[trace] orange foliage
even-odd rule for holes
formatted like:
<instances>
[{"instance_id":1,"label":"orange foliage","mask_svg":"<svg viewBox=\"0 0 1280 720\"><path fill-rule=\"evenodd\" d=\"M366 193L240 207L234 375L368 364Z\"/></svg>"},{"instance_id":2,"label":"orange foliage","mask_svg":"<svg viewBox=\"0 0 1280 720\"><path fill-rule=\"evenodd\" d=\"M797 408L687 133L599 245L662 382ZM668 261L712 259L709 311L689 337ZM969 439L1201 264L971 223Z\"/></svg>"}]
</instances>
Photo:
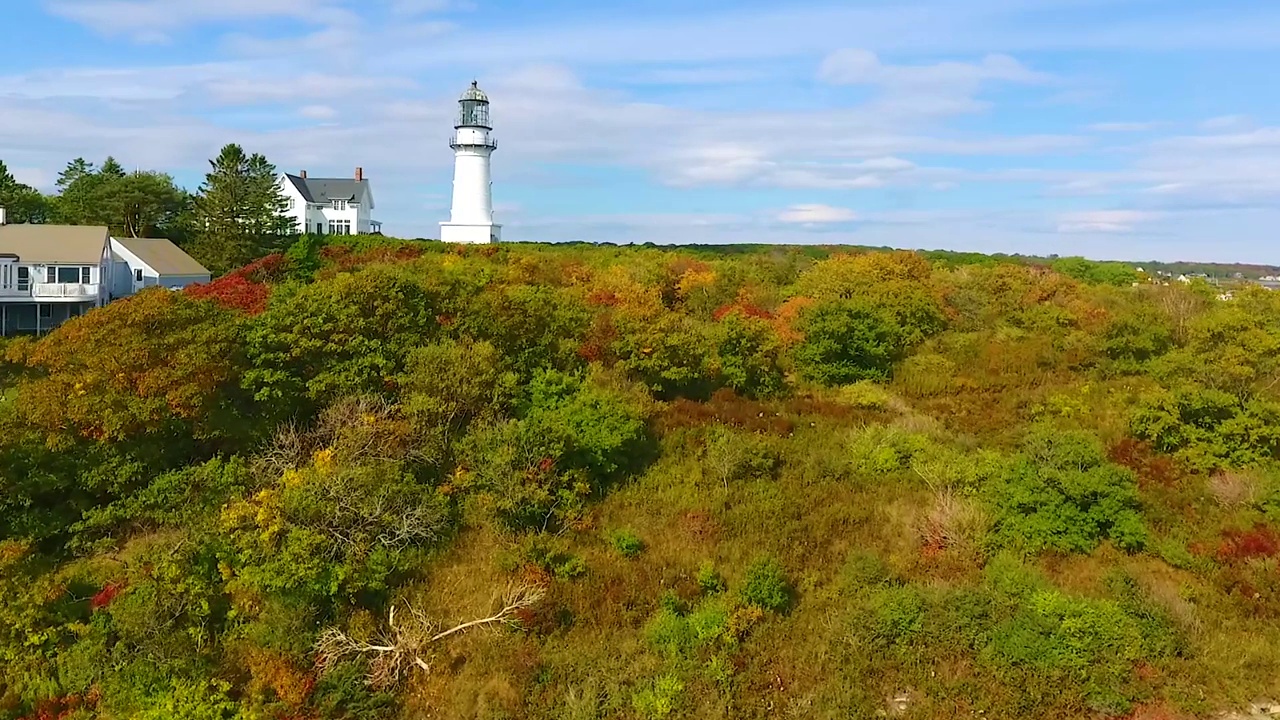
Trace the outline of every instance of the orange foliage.
<instances>
[{"instance_id":1,"label":"orange foliage","mask_svg":"<svg viewBox=\"0 0 1280 720\"><path fill-rule=\"evenodd\" d=\"M808 308L816 304L814 299L807 297L794 297L785 301L774 314L773 323L776 332L780 340L787 346L802 341L804 336L797 328L802 313Z\"/></svg>"},{"instance_id":2,"label":"orange foliage","mask_svg":"<svg viewBox=\"0 0 1280 720\"><path fill-rule=\"evenodd\" d=\"M1141 486L1155 486L1170 487L1178 483L1184 474L1171 457L1159 454L1149 443L1126 437L1109 448L1108 454L1111 461L1127 468L1134 472Z\"/></svg>"},{"instance_id":3,"label":"orange foliage","mask_svg":"<svg viewBox=\"0 0 1280 720\"><path fill-rule=\"evenodd\" d=\"M34 345L26 357L27 365L43 374L20 387L18 408L28 422L55 436L69 432L91 439L116 440L159 429L175 419L189 424L196 432L209 431L244 365L234 317L206 302L162 289L148 289L131 298L117 301L89 314L68 321Z\"/></svg>"},{"instance_id":4,"label":"orange foliage","mask_svg":"<svg viewBox=\"0 0 1280 720\"><path fill-rule=\"evenodd\" d=\"M301 708L309 699L315 685L315 678L309 673L299 669L287 657L280 653L256 647L250 647L242 653L243 660L250 673L249 692L260 693L269 690L283 703L293 709Z\"/></svg>"}]
</instances>

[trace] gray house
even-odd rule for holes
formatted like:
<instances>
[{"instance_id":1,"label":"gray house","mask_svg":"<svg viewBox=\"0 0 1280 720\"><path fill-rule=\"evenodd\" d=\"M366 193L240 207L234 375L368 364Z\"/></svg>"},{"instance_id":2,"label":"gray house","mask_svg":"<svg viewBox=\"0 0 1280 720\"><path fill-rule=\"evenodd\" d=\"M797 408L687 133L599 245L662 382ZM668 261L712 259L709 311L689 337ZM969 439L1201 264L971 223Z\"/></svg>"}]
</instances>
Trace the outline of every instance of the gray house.
<instances>
[{"instance_id":1,"label":"gray house","mask_svg":"<svg viewBox=\"0 0 1280 720\"><path fill-rule=\"evenodd\" d=\"M10 224L0 224L0 335L30 332L40 333L108 301L107 279L110 271L110 240L107 227Z\"/></svg>"}]
</instances>

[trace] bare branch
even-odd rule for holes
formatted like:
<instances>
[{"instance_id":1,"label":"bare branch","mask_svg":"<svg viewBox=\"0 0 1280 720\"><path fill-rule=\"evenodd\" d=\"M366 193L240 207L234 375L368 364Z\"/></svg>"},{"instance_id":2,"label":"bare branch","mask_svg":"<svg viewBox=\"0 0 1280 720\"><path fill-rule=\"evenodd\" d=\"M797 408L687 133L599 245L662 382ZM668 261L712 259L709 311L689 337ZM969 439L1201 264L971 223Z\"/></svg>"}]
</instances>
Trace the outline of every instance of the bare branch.
<instances>
[{"instance_id":1,"label":"bare branch","mask_svg":"<svg viewBox=\"0 0 1280 720\"><path fill-rule=\"evenodd\" d=\"M387 689L398 684L412 667L429 672L430 664L422 658L433 644L453 635L475 628L503 625L519 629L521 611L531 608L545 598L545 589L541 586L523 584L510 586L503 597L501 608L493 615L461 623L447 630L438 631L439 624L411 606L409 622L398 622L395 604L389 610L386 635L374 643L356 640L337 628L329 628L321 633L315 648L321 667L326 668L346 658L363 656L369 659L368 684Z\"/></svg>"}]
</instances>

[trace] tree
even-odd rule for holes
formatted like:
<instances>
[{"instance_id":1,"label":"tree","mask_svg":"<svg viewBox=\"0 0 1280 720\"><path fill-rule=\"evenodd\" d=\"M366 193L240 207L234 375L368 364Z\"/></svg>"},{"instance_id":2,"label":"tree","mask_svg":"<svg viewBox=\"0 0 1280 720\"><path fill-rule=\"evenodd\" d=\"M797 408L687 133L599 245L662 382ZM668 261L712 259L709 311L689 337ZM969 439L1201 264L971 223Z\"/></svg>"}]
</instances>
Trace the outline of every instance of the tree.
<instances>
[{"instance_id":1,"label":"tree","mask_svg":"<svg viewBox=\"0 0 1280 720\"><path fill-rule=\"evenodd\" d=\"M186 236L187 213L191 202L190 194L177 186L168 174L151 171L128 173L111 157L105 161L101 170L95 170L94 165L80 157L67 164L56 183L61 192L55 203L55 216L58 222L77 225L106 225L115 236L132 237L165 237L179 241Z\"/></svg>"},{"instance_id":2,"label":"tree","mask_svg":"<svg viewBox=\"0 0 1280 720\"><path fill-rule=\"evenodd\" d=\"M861 301L841 300L818 305L808 312L803 321L804 340L795 352L796 363L805 377L826 385L840 385L868 379L887 379L894 363L901 358L907 348L907 336L888 312Z\"/></svg>"},{"instance_id":3,"label":"tree","mask_svg":"<svg viewBox=\"0 0 1280 720\"><path fill-rule=\"evenodd\" d=\"M218 157L210 161L211 167L195 201L195 224L197 236L191 252L213 271L221 273L281 248L293 231L291 221L282 214L287 204L277 185L275 168L261 154L247 155L239 145L229 144L223 148Z\"/></svg>"},{"instance_id":4,"label":"tree","mask_svg":"<svg viewBox=\"0 0 1280 720\"><path fill-rule=\"evenodd\" d=\"M4 162L0 160L0 208L5 208L7 222L16 223L42 223L48 220L50 205L44 195L31 186L18 182L8 169Z\"/></svg>"}]
</instances>

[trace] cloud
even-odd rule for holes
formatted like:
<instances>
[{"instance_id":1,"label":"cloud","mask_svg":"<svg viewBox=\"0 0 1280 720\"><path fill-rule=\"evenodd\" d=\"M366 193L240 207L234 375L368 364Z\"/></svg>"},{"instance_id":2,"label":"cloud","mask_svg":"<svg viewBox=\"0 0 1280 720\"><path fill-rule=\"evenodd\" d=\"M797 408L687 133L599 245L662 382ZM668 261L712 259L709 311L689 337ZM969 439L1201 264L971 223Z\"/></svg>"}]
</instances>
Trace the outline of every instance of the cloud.
<instances>
[{"instance_id":1,"label":"cloud","mask_svg":"<svg viewBox=\"0 0 1280 720\"><path fill-rule=\"evenodd\" d=\"M945 62L929 65L907 66L884 65L873 51L862 49L843 49L828 55L819 68L819 79L832 84L863 84L887 86L896 89L934 89L953 90L958 87L972 88L982 83L996 81L1029 84L1048 82L1050 75L1032 71L1010 56L997 54L987 55L979 63Z\"/></svg>"},{"instance_id":2,"label":"cloud","mask_svg":"<svg viewBox=\"0 0 1280 720\"><path fill-rule=\"evenodd\" d=\"M1100 122L1087 125L1085 129L1093 132L1112 133L1124 133L1139 132L1151 130L1158 128L1161 124L1157 122Z\"/></svg>"},{"instance_id":3,"label":"cloud","mask_svg":"<svg viewBox=\"0 0 1280 720\"><path fill-rule=\"evenodd\" d=\"M335 23L355 17L338 7L333 0L47 0L46 7L54 14L84 25L106 35L127 35L140 42L166 42L173 31L212 22L283 17L311 23Z\"/></svg>"},{"instance_id":4,"label":"cloud","mask_svg":"<svg viewBox=\"0 0 1280 720\"><path fill-rule=\"evenodd\" d=\"M858 216L853 210L820 204L800 204L792 206L779 214L777 218L780 222L792 224L818 224L847 223L857 220Z\"/></svg>"},{"instance_id":5,"label":"cloud","mask_svg":"<svg viewBox=\"0 0 1280 720\"><path fill-rule=\"evenodd\" d=\"M315 120L329 120L337 117L338 113L333 107L326 105L308 105L298 109L298 113L303 117Z\"/></svg>"},{"instance_id":6,"label":"cloud","mask_svg":"<svg viewBox=\"0 0 1280 720\"><path fill-rule=\"evenodd\" d=\"M1134 226L1155 217L1154 213L1130 210L1097 210L1065 213L1060 216L1057 231L1061 233L1128 233L1134 231Z\"/></svg>"}]
</instances>

